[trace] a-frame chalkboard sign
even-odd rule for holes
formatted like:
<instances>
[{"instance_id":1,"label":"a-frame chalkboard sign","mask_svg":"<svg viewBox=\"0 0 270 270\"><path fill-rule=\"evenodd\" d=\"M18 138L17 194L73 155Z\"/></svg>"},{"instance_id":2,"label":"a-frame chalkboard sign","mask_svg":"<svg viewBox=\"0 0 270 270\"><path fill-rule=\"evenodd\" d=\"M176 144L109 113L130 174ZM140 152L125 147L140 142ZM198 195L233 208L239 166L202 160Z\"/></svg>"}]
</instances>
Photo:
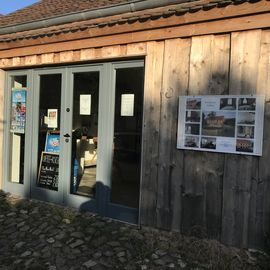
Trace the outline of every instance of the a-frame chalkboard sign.
<instances>
[{"instance_id":1,"label":"a-frame chalkboard sign","mask_svg":"<svg viewBox=\"0 0 270 270\"><path fill-rule=\"evenodd\" d=\"M42 152L41 157L39 169L38 180L38 186L52 190L58 190L59 169L59 154L55 153L47 152Z\"/></svg>"}]
</instances>

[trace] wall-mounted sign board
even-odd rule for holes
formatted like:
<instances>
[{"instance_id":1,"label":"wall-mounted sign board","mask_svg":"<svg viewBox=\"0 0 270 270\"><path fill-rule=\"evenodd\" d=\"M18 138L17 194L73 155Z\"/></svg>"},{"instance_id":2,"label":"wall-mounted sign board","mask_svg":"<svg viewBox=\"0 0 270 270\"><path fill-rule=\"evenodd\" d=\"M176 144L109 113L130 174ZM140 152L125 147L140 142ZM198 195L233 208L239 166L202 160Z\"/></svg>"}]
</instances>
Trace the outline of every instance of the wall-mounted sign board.
<instances>
[{"instance_id":1,"label":"wall-mounted sign board","mask_svg":"<svg viewBox=\"0 0 270 270\"><path fill-rule=\"evenodd\" d=\"M38 186L52 190L58 190L58 186L59 168L59 154L53 153L42 152L41 157L39 170L38 179Z\"/></svg>"},{"instance_id":2,"label":"wall-mounted sign board","mask_svg":"<svg viewBox=\"0 0 270 270\"><path fill-rule=\"evenodd\" d=\"M262 155L263 128L264 110L264 96L253 95L245 96L179 96L179 103L178 128L177 149L185 149L201 151L232 153L250 155Z\"/></svg>"}]
</instances>

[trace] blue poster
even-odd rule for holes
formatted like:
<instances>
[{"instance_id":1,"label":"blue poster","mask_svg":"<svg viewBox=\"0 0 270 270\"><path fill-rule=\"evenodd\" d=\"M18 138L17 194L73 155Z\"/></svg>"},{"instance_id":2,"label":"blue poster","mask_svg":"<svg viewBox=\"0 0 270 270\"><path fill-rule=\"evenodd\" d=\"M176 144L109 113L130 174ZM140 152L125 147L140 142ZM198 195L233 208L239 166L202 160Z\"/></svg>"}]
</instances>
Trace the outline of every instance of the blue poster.
<instances>
[{"instance_id":1,"label":"blue poster","mask_svg":"<svg viewBox=\"0 0 270 270\"><path fill-rule=\"evenodd\" d=\"M26 101L26 90L24 89L13 89L12 92L12 102L20 102L25 103Z\"/></svg>"},{"instance_id":2,"label":"blue poster","mask_svg":"<svg viewBox=\"0 0 270 270\"><path fill-rule=\"evenodd\" d=\"M11 131L17 133L23 133L25 132L26 114L26 89L12 89L12 98L11 127Z\"/></svg>"},{"instance_id":3,"label":"blue poster","mask_svg":"<svg viewBox=\"0 0 270 270\"><path fill-rule=\"evenodd\" d=\"M60 134L52 134L48 132L47 135L46 139L45 152L49 152L58 153L60 152Z\"/></svg>"}]
</instances>

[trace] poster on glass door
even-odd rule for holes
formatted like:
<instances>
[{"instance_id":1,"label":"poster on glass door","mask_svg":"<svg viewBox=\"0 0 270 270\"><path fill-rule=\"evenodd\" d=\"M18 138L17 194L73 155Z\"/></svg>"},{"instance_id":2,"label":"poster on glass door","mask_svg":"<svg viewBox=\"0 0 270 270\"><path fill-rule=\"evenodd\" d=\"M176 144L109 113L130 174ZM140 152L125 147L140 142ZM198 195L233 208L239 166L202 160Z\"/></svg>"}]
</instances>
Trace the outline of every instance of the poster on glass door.
<instances>
[{"instance_id":1,"label":"poster on glass door","mask_svg":"<svg viewBox=\"0 0 270 270\"><path fill-rule=\"evenodd\" d=\"M253 155L262 155L263 128L264 108L264 96L226 96L179 96L179 103L178 127L177 146L178 149L185 149L201 151L219 152L240 154Z\"/></svg>"},{"instance_id":2,"label":"poster on glass door","mask_svg":"<svg viewBox=\"0 0 270 270\"><path fill-rule=\"evenodd\" d=\"M19 88L13 88L12 91L12 101L11 120L11 132L17 133L21 133L21 134L25 133L26 113L26 89Z\"/></svg>"}]
</instances>

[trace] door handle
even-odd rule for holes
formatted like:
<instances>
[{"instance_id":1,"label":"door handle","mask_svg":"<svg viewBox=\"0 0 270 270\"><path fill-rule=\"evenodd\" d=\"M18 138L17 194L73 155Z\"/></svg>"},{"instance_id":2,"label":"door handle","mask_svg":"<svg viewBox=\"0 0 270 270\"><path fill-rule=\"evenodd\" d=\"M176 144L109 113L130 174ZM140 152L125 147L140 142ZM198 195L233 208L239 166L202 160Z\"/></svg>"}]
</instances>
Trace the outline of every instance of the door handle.
<instances>
[{"instance_id":1,"label":"door handle","mask_svg":"<svg viewBox=\"0 0 270 270\"><path fill-rule=\"evenodd\" d=\"M67 132L65 135L62 135L66 138L70 138L70 136Z\"/></svg>"}]
</instances>

